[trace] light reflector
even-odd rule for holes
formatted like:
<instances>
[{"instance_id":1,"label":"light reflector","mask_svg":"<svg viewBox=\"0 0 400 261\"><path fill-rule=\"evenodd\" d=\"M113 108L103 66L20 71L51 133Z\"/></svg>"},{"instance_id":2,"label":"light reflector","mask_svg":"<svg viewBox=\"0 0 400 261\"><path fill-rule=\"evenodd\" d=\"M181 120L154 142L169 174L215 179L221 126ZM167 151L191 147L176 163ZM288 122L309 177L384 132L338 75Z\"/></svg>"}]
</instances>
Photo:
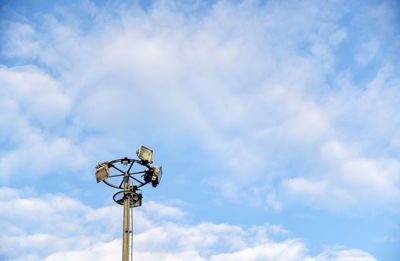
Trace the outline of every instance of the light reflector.
<instances>
[{"instance_id":1,"label":"light reflector","mask_svg":"<svg viewBox=\"0 0 400 261\"><path fill-rule=\"evenodd\" d=\"M109 176L109 171L108 162L104 162L96 166L96 170L95 172L97 183L98 183L108 178Z\"/></svg>"}]
</instances>

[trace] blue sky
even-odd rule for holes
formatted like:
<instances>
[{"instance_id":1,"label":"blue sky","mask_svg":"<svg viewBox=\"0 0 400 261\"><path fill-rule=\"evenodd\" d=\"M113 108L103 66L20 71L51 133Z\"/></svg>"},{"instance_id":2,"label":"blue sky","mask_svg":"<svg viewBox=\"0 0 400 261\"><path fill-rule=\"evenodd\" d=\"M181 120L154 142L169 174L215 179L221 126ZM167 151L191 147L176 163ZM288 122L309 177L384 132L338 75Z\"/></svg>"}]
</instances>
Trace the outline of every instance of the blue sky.
<instances>
[{"instance_id":1,"label":"blue sky","mask_svg":"<svg viewBox=\"0 0 400 261\"><path fill-rule=\"evenodd\" d=\"M164 166L164 178L158 188L145 187L143 207L135 209L135 255L138 260L314 260L398 260L400 239L400 104L400 7L396 1L87 1L5 1L1 1L0 62L0 225L0 260L119 260L121 253L122 208L112 202L113 189L95 182L94 168L98 162L125 157L135 157L135 151L142 144L154 149L155 162Z\"/></svg>"}]
</instances>

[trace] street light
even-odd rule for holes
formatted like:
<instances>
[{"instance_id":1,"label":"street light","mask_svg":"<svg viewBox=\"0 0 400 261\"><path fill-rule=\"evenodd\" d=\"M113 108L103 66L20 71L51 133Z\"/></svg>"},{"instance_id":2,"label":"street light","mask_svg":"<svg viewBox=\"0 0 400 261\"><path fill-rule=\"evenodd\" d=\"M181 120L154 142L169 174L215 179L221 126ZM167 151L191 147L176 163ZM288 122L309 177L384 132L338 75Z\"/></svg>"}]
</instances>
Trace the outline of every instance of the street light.
<instances>
[{"instance_id":1,"label":"street light","mask_svg":"<svg viewBox=\"0 0 400 261\"><path fill-rule=\"evenodd\" d=\"M140 146L136 153L140 160L126 158L128 157L107 162L107 161L101 163L96 166L95 175L98 183L102 181L109 186L122 190L114 194L113 199L116 203L124 206L123 216L123 238L122 261L128 261L129 257L129 244L133 245L133 230L132 232L133 224L133 216L129 214L129 210L142 205L142 194L139 188L149 183L154 187L158 185L161 179L162 173L162 167L148 165L153 163L153 150L150 149L144 146ZM117 185L114 183L108 181L109 178L122 177L122 181ZM136 162L141 168L146 168L143 170L133 171L133 167ZM129 225L129 221L131 218L131 228ZM129 241L129 234L131 235L131 239ZM133 251L131 250L131 256Z\"/></svg>"}]
</instances>

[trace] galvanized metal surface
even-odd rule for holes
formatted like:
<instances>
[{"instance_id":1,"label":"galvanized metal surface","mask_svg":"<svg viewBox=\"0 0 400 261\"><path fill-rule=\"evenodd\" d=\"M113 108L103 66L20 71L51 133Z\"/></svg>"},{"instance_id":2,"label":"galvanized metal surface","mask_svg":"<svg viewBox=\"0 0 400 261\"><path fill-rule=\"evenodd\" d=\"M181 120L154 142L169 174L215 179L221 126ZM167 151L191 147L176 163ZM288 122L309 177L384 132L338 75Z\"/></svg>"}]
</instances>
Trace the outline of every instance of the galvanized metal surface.
<instances>
[{"instance_id":1,"label":"galvanized metal surface","mask_svg":"<svg viewBox=\"0 0 400 261\"><path fill-rule=\"evenodd\" d=\"M124 203L123 222L123 256L122 260L125 261L129 261L129 214L130 207L129 209L130 203L129 201L130 199L129 195L125 194L127 195L124 198ZM124 189L125 191L129 191L130 190L129 179L125 179L124 185Z\"/></svg>"}]
</instances>

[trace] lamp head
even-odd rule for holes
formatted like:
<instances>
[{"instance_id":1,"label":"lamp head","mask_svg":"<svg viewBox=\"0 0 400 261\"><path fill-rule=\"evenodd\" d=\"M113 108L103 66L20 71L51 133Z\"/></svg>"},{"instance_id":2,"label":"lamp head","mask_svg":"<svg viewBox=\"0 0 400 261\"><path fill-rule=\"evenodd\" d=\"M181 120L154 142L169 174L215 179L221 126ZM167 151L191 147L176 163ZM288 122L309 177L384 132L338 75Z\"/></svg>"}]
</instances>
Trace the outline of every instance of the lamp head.
<instances>
[{"instance_id":1,"label":"lamp head","mask_svg":"<svg viewBox=\"0 0 400 261\"><path fill-rule=\"evenodd\" d=\"M95 173L97 182L98 183L108 178L109 176L109 171L108 162L105 162L98 164L96 167Z\"/></svg>"},{"instance_id":2,"label":"lamp head","mask_svg":"<svg viewBox=\"0 0 400 261\"><path fill-rule=\"evenodd\" d=\"M158 187L156 186L160 183L162 176L162 166L155 166L153 170L153 175L151 179L152 185L154 187Z\"/></svg>"},{"instance_id":3,"label":"lamp head","mask_svg":"<svg viewBox=\"0 0 400 261\"><path fill-rule=\"evenodd\" d=\"M131 209L133 207L140 207L142 204L142 199L143 197L141 193L135 192L137 193L132 194L131 197L130 205Z\"/></svg>"},{"instance_id":4,"label":"lamp head","mask_svg":"<svg viewBox=\"0 0 400 261\"><path fill-rule=\"evenodd\" d=\"M150 149L142 145L141 145L139 149L136 152L137 156L142 160L149 163L153 163L153 150Z\"/></svg>"},{"instance_id":5,"label":"lamp head","mask_svg":"<svg viewBox=\"0 0 400 261\"><path fill-rule=\"evenodd\" d=\"M151 182L153 187L157 187L157 186L161 180L162 174L162 167L154 166L149 167L151 168L146 169L144 176L144 180L146 183L150 183Z\"/></svg>"}]
</instances>

